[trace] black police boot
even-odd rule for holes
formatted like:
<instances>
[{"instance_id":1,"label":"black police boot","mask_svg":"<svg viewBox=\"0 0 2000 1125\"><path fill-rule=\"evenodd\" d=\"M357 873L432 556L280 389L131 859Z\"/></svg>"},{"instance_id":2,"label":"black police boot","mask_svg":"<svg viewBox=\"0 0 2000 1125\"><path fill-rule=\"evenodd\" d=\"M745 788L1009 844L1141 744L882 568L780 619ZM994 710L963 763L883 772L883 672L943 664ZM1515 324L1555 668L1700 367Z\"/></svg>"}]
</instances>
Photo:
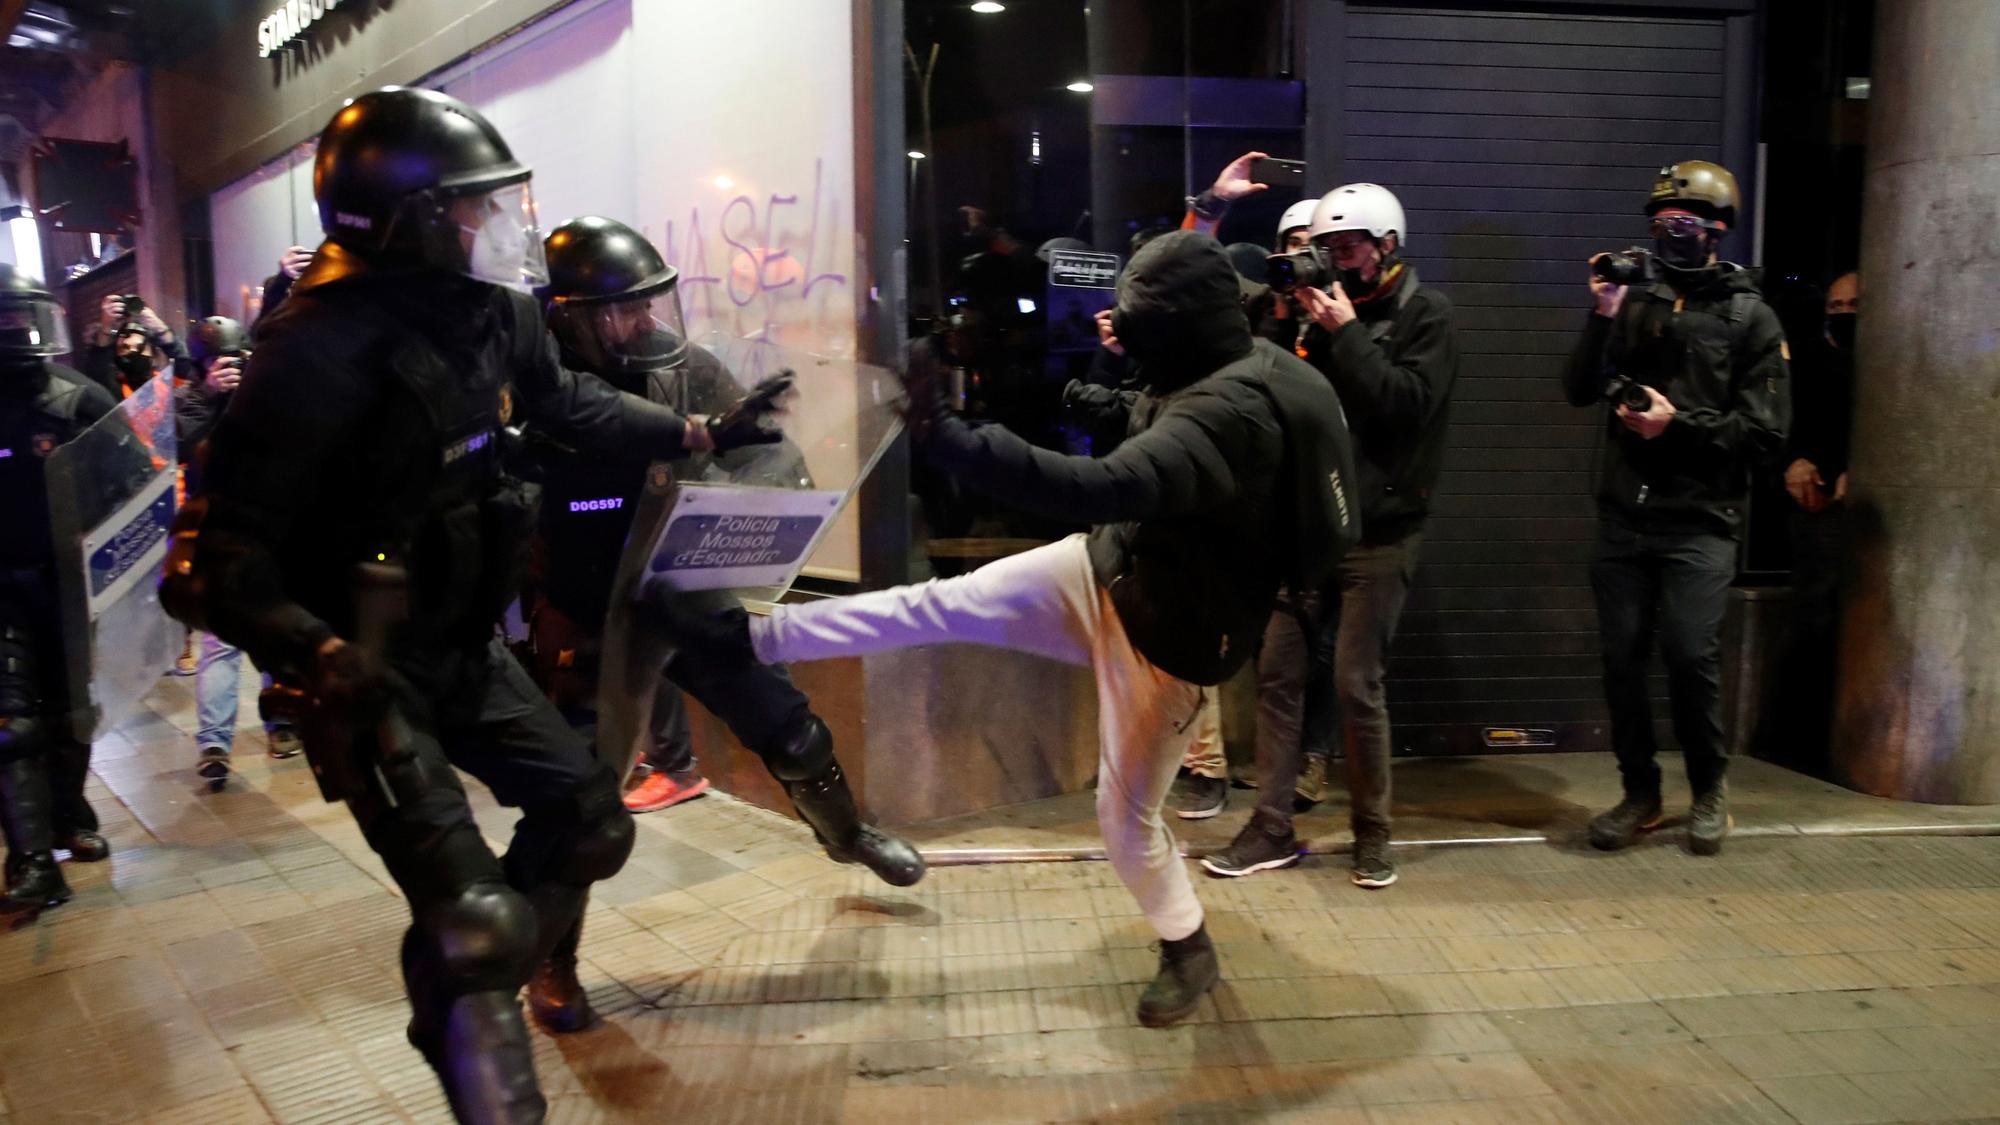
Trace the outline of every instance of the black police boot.
<instances>
[{"instance_id":1,"label":"black police boot","mask_svg":"<svg viewBox=\"0 0 2000 1125\"><path fill-rule=\"evenodd\" d=\"M913 885L922 879L927 869L924 859L911 844L862 821L851 790L837 761L831 759L829 748L825 754L828 764L814 776L801 780L779 780L799 813L811 828L831 858L842 863L859 863L867 867L885 882L897 887ZM830 740L830 735L818 717L812 717L796 738Z\"/></svg>"},{"instance_id":2,"label":"black police boot","mask_svg":"<svg viewBox=\"0 0 2000 1125\"><path fill-rule=\"evenodd\" d=\"M32 914L68 901L72 894L53 855L49 785L40 760L25 757L0 764L0 812L6 817L8 838L13 848L7 862L8 890L0 898L0 915Z\"/></svg>"},{"instance_id":3,"label":"black police boot","mask_svg":"<svg viewBox=\"0 0 2000 1125\"><path fill-rule=\"evenodd\" d=\"M405 982L413 1013L405 1035L439 1077L456 1121L481 1125L540 1125L547 1111L533 1064L532 1049L516 992L492 990L452 996L436 973L425 964L417 931L413 926L405 934L402 951Z\"/></svg>"},{"instance_id":4,"label":"black police boot","mask_svg":"<svg viewBox=\"0 0 2000 1125\"><path fill-rule=\"evenodd\" d=\"M1190 1015L1219 980L1219 967L1213 943L1204 924L1184 939L1161 941L1160 971L1143 993L1136 1011L1141 1025L1152 1028L1166 1027Z\"/></svg>"},{"instance_id":5,"label":"black police boot","mask_svg":"<svg viewBox=\"0 0 2000 1125\"><path fill-rule=\"evenodd\" d=\"M537 969L528 986L529 1007L537 1022L550 1033L565 1034L583 1030L596 1022L596 1015L577 976L577 970L582 921L580 916Z\"/></svg>"},{"instance_id":6,"label":"black police boot","mask_svg":"<svg viewBox=\"0 0 2000 1125\"><path fill-rule=\"evenodd\" d=\"M1635 842L1640 833L1658 827L1662 818L1662 803L1657 793L1634 795L1628 793L1618 805L1591 820L1588 830L1590 844L1601 850L1619 850Z\"/></svg>"}]
</instances>

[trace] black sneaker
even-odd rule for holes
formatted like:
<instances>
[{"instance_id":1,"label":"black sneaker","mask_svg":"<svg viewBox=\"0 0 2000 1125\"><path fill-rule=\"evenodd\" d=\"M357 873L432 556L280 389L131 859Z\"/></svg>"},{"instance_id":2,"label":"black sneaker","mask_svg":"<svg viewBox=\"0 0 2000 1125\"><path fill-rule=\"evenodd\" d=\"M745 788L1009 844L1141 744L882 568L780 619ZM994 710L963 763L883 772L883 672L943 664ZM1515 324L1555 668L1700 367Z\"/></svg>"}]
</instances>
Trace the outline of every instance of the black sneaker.
<instances>
[{"instance_id":1,"label":"black sneaker","mask_svg":"<svg viewBox=\"0 0 2000 1125\"><path fill-rule=\"evenodd\" d=\"M1224 877L1242 877L1261 871L1290 866L1299 860L1299 850L1295 834L1288 823L1277 830L1262 812L1253 815L1225 850L1202 858L1202 866L1213 875Z\"/></svg>"},{"instance_id":2,"label":"black sneaker","mask_svg":"<svg viewBox=\"0 0 2000 1125\"><path fill-rule=\"evenodd\" d=\"M1722 783L1695 797L1691 807L1688 829L1688 846L1693 855L1712 856L1719 853L1723 841L1733 826L1733 817L1729 814L1726 782Z\"/></svg>"},{"instance_id":3,"label":"black sneaker","mask_svg":"<svg viewBox=\"0 0 2000 1125\"><path fill-rule=\"evenodd\" d=\"M1303 756L1302 766L1295 785L1295 807L1303 811L1325 800L1330 793L1330 768L1328 756L1316 753L1309 753Z\"/></svg>"},{"instance_id":4,"label":"black sneaker","mask_svg":"<svg viewBox=\"0 0 2000 1125\"><path fill-rule=\"evenodd\" d=\"M1226 805L1229 785L1227 779L1211 778L1197 774L1189 775L1181 796L1176 814L1182 819L1204 819L1214 817L1222 811Z\"/></svg>"},{"instance_id":5,"label":"black sneaker","mask_svg":"<svg viewBox=\"0 0 2000 1125\"><path fill-rule=\"evenodd\" d=\"M211 791L219 791L225 786L230 773L230 749L219 746L206 746L201 748L197 771L200 777L207 781Z\"/></svg>"},{"instance_id":6,"label":"black sneaker","mask_svg":"<svg viewBox=\"0 0 2000 1125\"><path fill-rule=\"evenodd\" d=\"M1352 853L1351 880L1356 886L1372 889L1388 887L1398 880L1398 872L1389 857L1390 830L1385 827L1357 829Z\"/></svg>"},{"instance_id":7,"label":"black sneaker","mask_svg":"<svg viewBox=\"0 0 2000 1125\"><path fill-rule=\"evenodd\" d=\"M1662 804L1657 796L1640 797L1627 795L1617 806L1593 819L1589 825L1588 833L1591 844L1600 850L1619 850L1635 842L1640 833L1658 827L1662 818Z\"/></svg>"},{"instance_id":8,"label":"black sneaker","mask_svg":"<svg viewBox=\"0 0 2000 1125\"><path fill-rule=\"evenodd\" d=\"M1150 1028L1166 1027L1192 1014L1219 979L1219 967L1212 941L1207 934L1205 924L1187 938L1160 942L1160 966L1158 974L1145 990L1137 1008L1139 1023Z\"/></svg>"}]
</instances>

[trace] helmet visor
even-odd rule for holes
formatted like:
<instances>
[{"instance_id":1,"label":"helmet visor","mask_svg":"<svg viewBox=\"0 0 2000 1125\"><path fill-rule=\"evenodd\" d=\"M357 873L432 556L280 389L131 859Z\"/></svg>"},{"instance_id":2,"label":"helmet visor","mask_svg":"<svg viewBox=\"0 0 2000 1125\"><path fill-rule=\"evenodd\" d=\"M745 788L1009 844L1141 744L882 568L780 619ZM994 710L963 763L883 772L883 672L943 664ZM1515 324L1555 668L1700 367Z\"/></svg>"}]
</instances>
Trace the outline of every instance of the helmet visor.
<instances>
[{"instance_id":1,"label":"helmet visor","mask_svg":"<svg viewBox=\"0 0 2000 1125\"><path fill-rule=\"evenodd\" d=\"M548 272L532 194L526 181L479 192L447 196L431 214L420 237L426 263L478 280L526 292L548 282Z\"/></svg>"},{"instance_id":2,"label":"helmet visor","mask_svg":"<svg viewBox=\"0 0 2000 1125\"><path fill-rule=\"evenodd\" d=\"M566 301L558 303L553 325L561 343L600 370L638 372L670 367L683 361L689 349L677 285L670 285L657 292L621 300L589 302Z\"/></svg>"},{"instance_id":3,"label":"helmet visor","mask_svg":"<svg viewBox=\"0 0 2000 1125\"><path fill-rule=\"evenodd\" d=\"M10 301L0 304L0 355L15 357L52 357L71 351L66 317L61 306L52 299L35 297L24 301Z\"/></svg>"}]
</instances>

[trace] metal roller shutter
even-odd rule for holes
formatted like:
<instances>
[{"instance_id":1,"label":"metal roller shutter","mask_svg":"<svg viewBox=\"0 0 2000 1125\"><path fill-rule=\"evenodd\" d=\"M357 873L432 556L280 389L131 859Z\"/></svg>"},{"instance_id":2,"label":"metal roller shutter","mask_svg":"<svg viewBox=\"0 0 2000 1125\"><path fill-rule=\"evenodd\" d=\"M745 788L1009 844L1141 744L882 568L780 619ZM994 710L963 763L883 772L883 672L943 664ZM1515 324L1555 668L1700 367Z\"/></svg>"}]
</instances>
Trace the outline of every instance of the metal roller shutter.
<instances>
[{"instance_id":1,"label":"metal roller shutter","mask_svg":"<svg viewBox=\"0 0 2000 1125\"><path fill-rule=\"evenodd\" d=\"M1425 280L1442 288L1456 304L1464 362L1453 405L1448 450L1419 571L1394 649L1389 687L1398 748L1421 753L1477 751L1488 726L1553 728L1564 749L1600 749L1607 745L1588 561L1595 528L1594 491L1602 415L1569 407L1559 391L1560 371L1585 316L1584 257L1645 239L1641 205L1655 169L1673 159L1723 158L1725 34L1722 20L1349 5L1345 22L1342 178L1391 186L1409 212L1411 258Z\"/></svg>"}]
</instances>

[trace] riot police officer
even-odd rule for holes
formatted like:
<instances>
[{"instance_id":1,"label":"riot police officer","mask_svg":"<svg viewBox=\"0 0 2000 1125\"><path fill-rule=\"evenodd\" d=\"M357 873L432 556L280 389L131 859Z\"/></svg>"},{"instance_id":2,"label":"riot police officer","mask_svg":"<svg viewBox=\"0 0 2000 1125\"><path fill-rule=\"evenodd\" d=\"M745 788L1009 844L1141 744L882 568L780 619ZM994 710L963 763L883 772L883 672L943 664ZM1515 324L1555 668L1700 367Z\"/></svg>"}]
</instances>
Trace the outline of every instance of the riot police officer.
<instances>
[{"instance_id":1,"label":"riot police officer","mask_svg":"<svg viewBox=\"0 0 2000 1125\"><path fill-rule=\"evenodd\" d=\"M555 228L545 245L550 281L545 291L547 315L564 365L581 383L596 379L670 407L689 420L693 457L678 464L682 479L717 478L782 487L811 486L802 453L760 417L750 416L724 426L715 413L744 395L716 355L687 341L677 290L678 273L639 232L615 220L584 216ZM594 695L597 653L611 588L646 478L646 451L592 446L542 456L545 491L537 556L545 560L533 616L536 658L546 683L575 679L569 694ZM721 718L744 745L761 756L834 859L862 863L891 885L911 886L925 874L923 859L910 844L862 821L824 725L781 667L731 665L685 648L669 657L664 675ZM570 935L531 982L528 998L540 1022L554 1030L573 1030L591 1021L587 1002L575 976L576 935ZM790 385L788 376L763 382L749 396L756 401Z\"/></svg>"},{"instance_id":2,"label":"riot police officer","mask_svg":"<svg viewBox=\"0 0 2000 1125\"><path fill-rule=\"evenodd\" d=\"M110 852L82 795L90 748L72 734L68 721L70 688L55 607L58 603L45 464L50 454L116 407L111 395L94 381L47 358L70 351L64 309L38 280L0 263L0 518L7 530L0 538L0 821L7 841L6 893L0 896L0 914L31 913L67 901L71 893L54 858L54 848L66 848L77 860L100 860Z\"/></svg>"},{"instance_id":3,"label":"riot police officer","mask_svg":"<svg viewBox=\"0 0 2000 1125\"><path fill-rule=\"evenodd\" d=\"M303 688L306 750L326 796L344 800L412 907L401 958L413 1012L408 1036L437 1074L461 1121L540 1121L545 1110L518 1001L520 988L578 916L589 884L617 872L633 845L633 821L620 802L619 779L566 724L495 637L497 617L519 588L535 490L501 471L502 429L519 416L565 442L669 456L685 448L690 429L671 410L563 372L528 289L546 277L527 186L531 175L491 124L463 102L433 91L388 86L348 102L319 137L314 190L326 239L284 303L265 318L242 383L211 438L203 492L179 518L161 593L175 615L244 649L258 665ZM488 851L452 767L471 773L522 814L504 858Z\"/></svg>"},{"instance_id":4,"label":"riot police officer","mask_svg":"<svg viewBox=\"0 0 2000 1125\"><path fill-rule=\"evenodd\" d=\"M1667 670L1673 723L1693 795L1687 841L1694 854L1715 855L1730 827L1726 788L1727 752L1721 721L1720 636L1729 588L1736 574L1738 535L1752 466L1781 452L1790 415L1786 348L1780 323L1747 270L1717 258L1718 244L1738 218L1738 186L1730 171L1707 161L1684 161L1661 168L1646 206L1654 249L1620 264L1593 257L1593 309L1563 378L1567 398L1578 408L1612 400L1599 488L1600 536L1591 570L1604 660L1604 683L1624 795L1619 805L1591 820L1588 838L1602 850L1622 848L1662 820L1662 796L1646 673L1655 635Z\"/></svg>"}]
</instances>

